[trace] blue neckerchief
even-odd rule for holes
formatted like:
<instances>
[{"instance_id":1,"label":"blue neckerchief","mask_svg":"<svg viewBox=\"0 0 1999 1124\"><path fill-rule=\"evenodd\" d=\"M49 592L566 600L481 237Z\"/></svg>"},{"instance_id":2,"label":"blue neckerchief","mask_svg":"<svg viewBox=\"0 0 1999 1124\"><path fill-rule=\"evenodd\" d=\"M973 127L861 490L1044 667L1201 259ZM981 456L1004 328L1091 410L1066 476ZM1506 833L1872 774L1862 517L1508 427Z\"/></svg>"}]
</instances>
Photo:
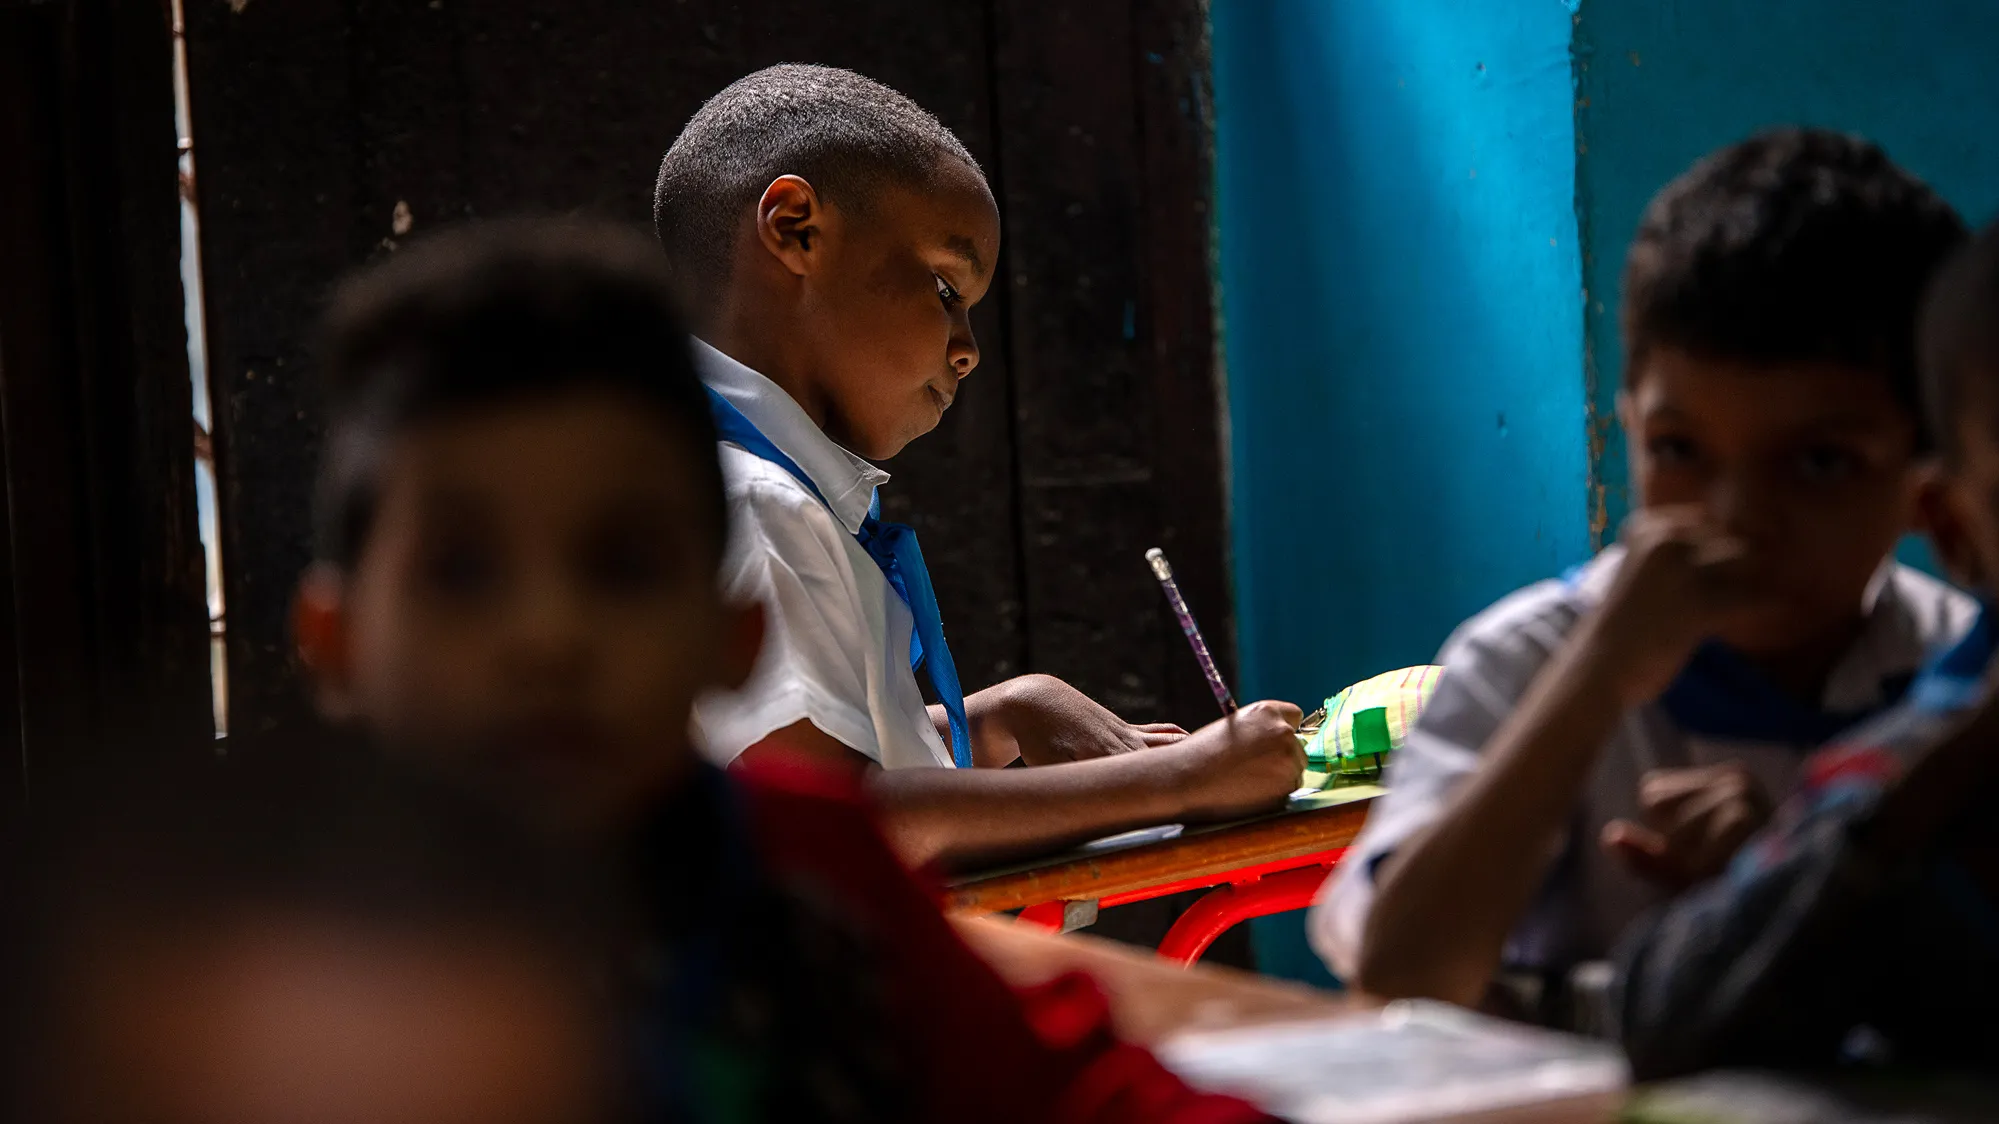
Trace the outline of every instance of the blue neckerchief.
<instances>
[{"instance_id":1,"label":"blue neckerchief","mask_svg":"<svg viewBox=\"0 0 1999 1124\"><path fill-rule=\"evenodd\" d=\"M1696 736L1816 747L1878 712L1901 695L1911 677L1884 683L1885 703L1852 711L1830 711L1804 703L1773 684L1759 668L1727 646L1711 641L1701 644L1658 702L1681 729Z\"/></svg>"},{"instance_id":2,"label":"blue neckerchief","mask_svg":"<svg viewBox=\"0 0 1999 1124\"><path fill-rule=\"evenodd\" d=\"M1908 702L1912 707L1932 713L1948 713L1967 708L1976 702L1981 693L1984 673L1994 656L1995 640L1991 606L1981 600L1979 614L1970 629L1957 642L1933 659L1917 677L1908 694Z\"/></svg>"},{"instance_id":3,"label":"blue neckerchief","mask_svg":"<svg viewBox=\"0 0 1999 1124\"><path fill-rule=\"evenodd\" d=\"M855 537L911 611L915 623L910 648L911 669L925 669L949 719L952 755L957 768L972 767L971 750L963 690L944 636L934 590L913 529L906 525L881 522L879 494L871 500L869 512ZM787 471L824 503L826 498L809 476L736 408L711 387L707 391L720 439L737 445L744 450Z\"/></svg>"},{"instance_id":4,"label":"blue neckerchief","mask_svg":"<svg viewBox=\"0 0 1999 1124\"><path fill-rule=\"evenodd\" d=\"M1744 656L1717 641L1703 642L1657 701L1681 731L1700 737L1817 747L1901 698L1913 676L1883 683L1883 703L1853 711L1831 711L1808 704L1781 689ZM1584 567L1579 565L1564 572L1562 580L1572 588L1578 584Z\"/></svg>"}]
</instances>

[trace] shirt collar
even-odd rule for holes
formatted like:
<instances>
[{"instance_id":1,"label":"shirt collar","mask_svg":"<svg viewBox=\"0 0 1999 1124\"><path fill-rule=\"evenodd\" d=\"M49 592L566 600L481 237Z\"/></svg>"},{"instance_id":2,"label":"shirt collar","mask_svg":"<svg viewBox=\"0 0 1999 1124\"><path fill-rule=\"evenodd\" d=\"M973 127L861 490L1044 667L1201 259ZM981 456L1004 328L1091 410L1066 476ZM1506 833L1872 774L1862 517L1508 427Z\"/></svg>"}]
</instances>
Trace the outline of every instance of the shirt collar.
<instances>
[{"instance_id":1,"label":"shirt collar","mask_svg":"<svg viewBox=\"0 0 1999 1124\"><path fill-rule=\"evenodd\" d=\"M1876 574L1863 595L1863 622L1858 635L1830 672L1820 703L1827 711L1858 711L1893 702L1934 652L1936 637L1924 634L1917 609L1909 604L1897 575L1897 562L1889 557ZM1594 604L1606 594L1623 559L1624 548L1616 543L1570 573L1568 582L1575 595L1586 604Z\"/></svg>"},{"instance_id":2,"label":"shirt collar","mask_svg":"<svg viewBox=\"0 0 1999 1124\"><path fill-rule=\"evenodd\" d=\"M890 479L890 474L838 445L819 428L792 397L770 379L698 338L693 341L694 365L702 381L728 401L807 474L849 533L857 533L869 512L876 490Z\"/></svg>"}]
</instances>

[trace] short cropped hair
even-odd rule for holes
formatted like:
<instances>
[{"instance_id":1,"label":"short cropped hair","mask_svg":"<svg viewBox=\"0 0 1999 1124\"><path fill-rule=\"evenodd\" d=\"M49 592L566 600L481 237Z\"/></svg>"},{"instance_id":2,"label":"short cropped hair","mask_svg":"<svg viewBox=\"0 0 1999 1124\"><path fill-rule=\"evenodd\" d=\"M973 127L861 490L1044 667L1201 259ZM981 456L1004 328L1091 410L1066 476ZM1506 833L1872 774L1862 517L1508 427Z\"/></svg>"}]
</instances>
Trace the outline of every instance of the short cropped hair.
<instances>
[{"instance_id":1,"label":"short cropped hair","mask_svg":"<svg viewBox=\"0 0 1999 1124\"><path fill-rule=\"evenodd\" d=\"M1820 129L1785 128L1762 133L1705 157L1663 189L1648 205L1627 257L1621 314L1628 381L1640 377L1645 358L1659 347L1751 363L1826 362L1880 374L1917 424L1919 448L1932 444L1916 385L1915 322L1923 290L1937 267L1967 237L1962 219L1934 190L1892 162L1880 147L1858 137Z\"/></svg>"},{"instance_id":2,"label":"short cropped hair","mask_svg":"<svg viewBox=\"0 0 1999 1124\"><path fill-rule=\"evenodd\" d=\"M654 198L655 232L686 291L699 306L730 276L735 237L743 216L775 178L789 173L803 177L826 199L864 215L882 185L920 186L929 182L942 161L954 160L977 172L980 167L959 139L930 113L888 86L845 69L784 63L744 76L712 97L690 119L661 161Z\"/></svg>"},{"instance_id":3,"label":"short cropped hair","mask_svg":"<svg viewBox=\"0 0 1999 1124\"><path fill-rule=\"evenodd\" d=\"M1976 396L1978 406L1988 410L1999 403L1990 384L1999 379L1999 222L1986 227L1940 270L1927 296L1919 328L1923 397L1931 427L1946 459L1959 453L1956 423L1973 383L1983 384Z\"/></svg>"},{"instance_id":4,"label":"short cropped hair","mask_svg":"<svg viewBox=\"0 0 1999 1124\"><path fill-rule=\"evenodd\" d=\"M690 343L670 276L648 239L624 228L563 220L515 220L464 227L430 238L355 276L340 288L324 324L320 359L328 423L315 506L316 550L321 560L350 571L364 548L375 517L385 447L394 436L417 425L511 402L597 388L613 389L652 409L686 445L717 563L726 537L726 503L708 397L693 368Z\"/></svg>"}]
</instances>

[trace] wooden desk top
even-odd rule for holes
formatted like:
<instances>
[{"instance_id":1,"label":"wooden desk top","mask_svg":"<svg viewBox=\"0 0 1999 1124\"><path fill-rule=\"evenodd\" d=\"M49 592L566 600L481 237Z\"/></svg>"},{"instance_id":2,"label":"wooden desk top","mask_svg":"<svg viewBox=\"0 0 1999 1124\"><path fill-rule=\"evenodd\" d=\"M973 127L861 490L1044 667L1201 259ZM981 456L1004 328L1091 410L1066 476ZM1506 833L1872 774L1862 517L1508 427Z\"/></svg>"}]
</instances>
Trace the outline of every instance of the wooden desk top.
<instances>
[{"instance_id":1,"label":"wooden desk top","mask_svg":"<svg viewBox=\"0 0 1999 1124\"><path fill-rule=\"evenodd\" d=\"M1003 918L967 917L955 921L962 936L1002 977L1015 986L1032 986L1074 969L1094 976L1110 997L1113 1023L1121 1037L1150 1046L1180 1032L1323 1017L1370 1008L1372 1002L1219 967L1184 968L1142 949L1080 934L1062 936Z\"/></svg>"},{"instance_id":2,"label":"wooden desk top","mask_svg":"<svg viewBox=\"0 0 1999 1124\"><path fill-rule=\"evenodd\" d=\"M1029 987L1069 970L1084 970L1098 980L1109 997L1113 1024L1121 1037L1150 1047L1182 1032L1269 1024L1363 1012L1378 1005L1367 997L1326 992L1225 968L1204 966L1182 968L1139 949L1079 934L1059 935L1001 918L966 917L955 920L962 937L1010 984ZM1622 1094L1560 1099L1501 1111L1450 1116L1450 1124L1606 1124L1616 1117Z\"/></svg>"},{"instance_id":3,"label":"wooden desk top","mask_svg":"<svg viewBox=\"0 0 1999 1124\"><path fill-rule=\"evenodd\" d=\"M1056 900L1089 900L1346 846L1359 834L1377 789L1356 790L1346 802L1285 811L1247 821L1190 830L1176 838L1108 852L1054 856L1043 862L963 878L950 887L943 903L949 913L991 913Z\"/></svg>"}]
</instances>

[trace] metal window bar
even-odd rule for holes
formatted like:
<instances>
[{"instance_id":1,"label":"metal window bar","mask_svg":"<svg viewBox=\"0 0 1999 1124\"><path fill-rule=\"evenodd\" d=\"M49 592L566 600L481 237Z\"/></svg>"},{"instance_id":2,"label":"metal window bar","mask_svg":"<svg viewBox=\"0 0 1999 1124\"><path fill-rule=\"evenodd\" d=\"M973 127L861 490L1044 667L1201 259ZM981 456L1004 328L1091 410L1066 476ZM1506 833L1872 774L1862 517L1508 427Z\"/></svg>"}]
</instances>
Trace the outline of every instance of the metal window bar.
<instances>
[{"instance_id":1,"label":"metal window bar","mask_svg":"<svg viewBox=\"0 0 1999 1124\"><path fill-rule=\"evenodd\" d=\"M211 693L218 750L226 735L227 695L226 627L216 464L212 436L212 409L207 372L203 293L199 239L199 222L183 10L183 0L172 0L175 106L178 135L181 214L181 266L192 395L198 522L204 548L211 662Z\"/></svg>"}]
</instances>

